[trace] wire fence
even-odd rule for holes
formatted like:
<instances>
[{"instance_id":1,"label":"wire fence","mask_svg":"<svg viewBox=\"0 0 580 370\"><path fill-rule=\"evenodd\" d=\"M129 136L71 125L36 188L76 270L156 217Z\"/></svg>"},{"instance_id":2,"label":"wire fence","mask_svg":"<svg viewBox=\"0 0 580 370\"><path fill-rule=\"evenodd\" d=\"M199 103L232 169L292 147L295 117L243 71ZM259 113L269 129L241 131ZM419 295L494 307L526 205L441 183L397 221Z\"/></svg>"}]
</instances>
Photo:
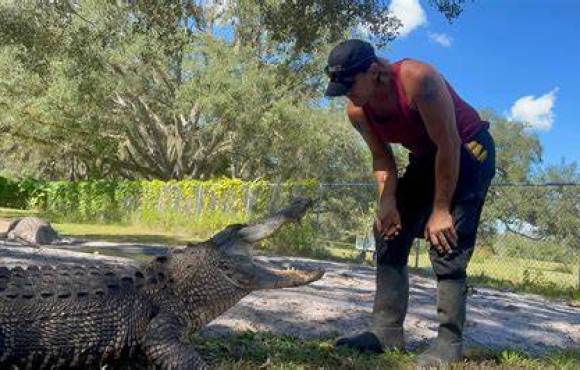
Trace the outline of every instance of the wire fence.
<instances>
[{"instance_id":1,"label":"wire fence","mask_svg":"<svg viewBox=\"0 0 580 370\"><path fill-rule=\"evenodd\" d=\"M580 201L580 184L570 183L546 183L542 184L494 184L490 188L481 219L476 248L467 272L470 276L485 280L540 285L562 289L580 289ZM319 205L314 212L314 223L318 240L335 254L344 255L356 253L362 257L366 254L372 255L374 246L371 230L376 208L377 198L375 185L371 183L350 183L346 184L320 184L318 191ZM428 244L423 240L417 239L414 244L409 260L410 266L432 274L428 253Z\"/></svg>"},{"instance_id":2,"label":"wire fence","mask_svg":"<svg viewBox=\"0 0 580 370\"><path fill-rule=\"evenodd\" d=\"M46 193L46 210L65 220L72 218L79 220L85 213L94 219L125 222L193 231L197 237L204 238L228 224L255 219L280 209L294 196L308 196L316 199L316 205L303 222L303 228L292 230L276 243L294 248L291 252L297 255L319 255L356 260L365 255L372 256L373 240L370 234L376 212L377 196L375 183L278 184L237 182L233 185L224 186L199 183L160 182L131 193L123 193L119 200L114 195L116 191L96 191L103 188L95 185L95 191L79 193L77 187L71 186ZM475 251L468 269L469 277L481 279L490 283L505 282L565 290L571 289L580 294L580 183L545 183L541 184L492 184L482 214ZM431 273L427 242L418 240L414 245L409 261L410 266L426 273Z\"/></svg>"},{"instance_id":3,"label":"wire fence","mask_svg":"<svg viewBox=\"0 0 580 370\"><path fill-rule=\"evenodd\" d=\"M541 184L491 184L482 214L475 250L468 269L468 276L493 284L506 282L521 285L533 285L561 291L575 290L577 296L580 286L580 183L545 183ZM372 183L328 183L306 186L283 184L269 184L259 189L244 184L241 188L212 192L200 186L186 195L177 184L167 183L152 200L153 207L148 214L159 225L180 225L186 228L198 226L209 233L229 223L255 219L284 207L291 198L304 195L317 199L316 206L303 222L307 227L301 230L293 230L286 240L277 240L281 244L299 246L290 252L297 254L330 256L360 261L366 255L366 262L372 262L373 238L370 234L376 212L377 198L376 185ZM429 245L423 240L416 240L409 259L409 266L428 274L432 273L428 252ZM143 208L136 198L123 208L132 209Z\"/></svg>"},{"instance_id":4,"label":"wire fence","mask_svg":"<svg viewBox=\"0 0 580 370\"><path fill-rule=\"evenodd\" d=\"M475 250L468 269L469 276L491 284L504 283L539 286L560 291L580 290L580 188L580 183L545 183L541 184L491 184L482 214ZM365 255L370 263L374 245L371 230L376 212L377 198L376 185L372 183L324 183L313 187L283 184L269 184L267 189L258 190L250 186L217 194L200 187L187 196L176 184L166 184L153 201L155 207L149 214L155 216L153 221L166 225L180 224L187 228L197 225L208 232L223 227L224 223L238 222L259 217L284 207L292 197L305 195L317 199L316 206L303 222L307 226L301 232L309 235L299 235L301 231L295 230L279 244L298 245L292 252L298 254L330 256L360 261ZM409 260L410 266L427 274L432 274L427 243L423 240L415 240ZM126 209L139 208L139 200L135 199Z\"/></svg>"}]
</instances>

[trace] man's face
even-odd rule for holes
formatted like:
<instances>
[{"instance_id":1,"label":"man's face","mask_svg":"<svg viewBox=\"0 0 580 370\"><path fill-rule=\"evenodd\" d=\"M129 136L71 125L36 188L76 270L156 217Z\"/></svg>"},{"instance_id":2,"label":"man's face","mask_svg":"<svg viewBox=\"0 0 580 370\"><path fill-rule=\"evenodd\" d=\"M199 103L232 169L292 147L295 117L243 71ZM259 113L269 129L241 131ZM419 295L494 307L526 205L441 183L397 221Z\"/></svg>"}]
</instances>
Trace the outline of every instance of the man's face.
<instances>
[{"instance_id":1,"label":"man's face","mask_svg":"<svg viewBox=\"0 0 580 370\"><path fill-rule=\"evenodd\" d=\"M376 77L373 77L373 72L369 70L369 71L358 73L354 78L354 83L346 95L347 98L356 106L360 107L367 103L374 94L375 84Z\"/></svg>"}]
</instances>

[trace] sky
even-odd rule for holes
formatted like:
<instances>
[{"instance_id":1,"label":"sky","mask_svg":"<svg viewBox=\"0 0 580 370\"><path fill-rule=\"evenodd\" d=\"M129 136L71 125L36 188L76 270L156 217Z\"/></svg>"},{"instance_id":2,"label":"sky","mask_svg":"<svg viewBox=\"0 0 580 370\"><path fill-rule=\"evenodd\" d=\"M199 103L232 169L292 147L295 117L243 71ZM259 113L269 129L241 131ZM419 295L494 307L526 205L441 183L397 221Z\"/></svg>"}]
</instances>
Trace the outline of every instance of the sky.
<instances>
[{"instance_id":1,"label":"sky","mask_svg":"<svg viewBox=\"0 0 580 370\"><path fill-rule=\"evenodd\" d=\"M404 22L400 37L378 53L393 61L407 57L429 63L439 70L463 98L477 109L490 108L508 119L526 122L539 135L544 151L543 158L544 164L560 164L563 160L580 162L580 0L484 0L466 1L463 13L450 24L443 15L431 7L427 0L391 0L390 9Z\"/></svg>"}]
</instances>

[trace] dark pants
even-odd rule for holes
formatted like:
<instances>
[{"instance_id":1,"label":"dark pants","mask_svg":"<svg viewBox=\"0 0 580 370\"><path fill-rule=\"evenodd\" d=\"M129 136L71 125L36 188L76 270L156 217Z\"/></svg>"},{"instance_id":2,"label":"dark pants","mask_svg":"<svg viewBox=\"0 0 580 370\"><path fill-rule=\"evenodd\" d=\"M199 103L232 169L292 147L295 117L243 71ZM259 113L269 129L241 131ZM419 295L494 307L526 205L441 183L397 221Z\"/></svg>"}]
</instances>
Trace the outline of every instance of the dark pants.
<instances>
[{"instance_id":1,"label":"dark pants","mask_svg":"<svg viewBox=\"0 0 580 370\"><path fill-rule=\"evenodd\" d=\"M481 162L463 145L461 149L460 169L451 209L454 224L458 237L458 242L452 254L446 255L440 255L434 248L430 248L429 253L434 272L438 279L465 279L467 266L473 252L481 212L489 185L495 173L495 146L492 138L487 129L482 129L473 139L482 145L487 152L487 158ZM403 176L399 179L396 194L398 209L401 217L402 231L398 236L391 240L387 241L375 235L377 248L377 261L379 265L391 265L402 266L407 265L411 247L415 237L422 237L427 222L432 210L435 184L435 154L421 158L410 156L410 162Z\"/></svg>"}]
</instances>

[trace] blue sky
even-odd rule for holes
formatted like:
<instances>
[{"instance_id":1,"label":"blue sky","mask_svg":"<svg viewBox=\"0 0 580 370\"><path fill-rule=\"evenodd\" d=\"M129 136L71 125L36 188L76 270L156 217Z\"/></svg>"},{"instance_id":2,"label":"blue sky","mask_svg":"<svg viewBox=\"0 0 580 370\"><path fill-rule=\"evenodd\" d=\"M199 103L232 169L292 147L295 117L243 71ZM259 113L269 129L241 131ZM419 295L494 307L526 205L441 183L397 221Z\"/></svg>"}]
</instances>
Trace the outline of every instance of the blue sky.
<instances>
[{"instance_id":1,"label":"blue sky","mask_svg":"<svg viewBox=\"0 0 580 370\"><path fill-rule=\"evenodd\" d=\"M380 53L393 61L407 56L433 64L466 100L476 108L492 108L500 114L528 122L539 135L544 149L544 163L557 164L563 159L580 162L580 40L580 0L485 0L467 1L463 13L451 24L425 0L393 0L390 7L399 14L404 24L403 35Z\"/></svg>"}]
</instances>

